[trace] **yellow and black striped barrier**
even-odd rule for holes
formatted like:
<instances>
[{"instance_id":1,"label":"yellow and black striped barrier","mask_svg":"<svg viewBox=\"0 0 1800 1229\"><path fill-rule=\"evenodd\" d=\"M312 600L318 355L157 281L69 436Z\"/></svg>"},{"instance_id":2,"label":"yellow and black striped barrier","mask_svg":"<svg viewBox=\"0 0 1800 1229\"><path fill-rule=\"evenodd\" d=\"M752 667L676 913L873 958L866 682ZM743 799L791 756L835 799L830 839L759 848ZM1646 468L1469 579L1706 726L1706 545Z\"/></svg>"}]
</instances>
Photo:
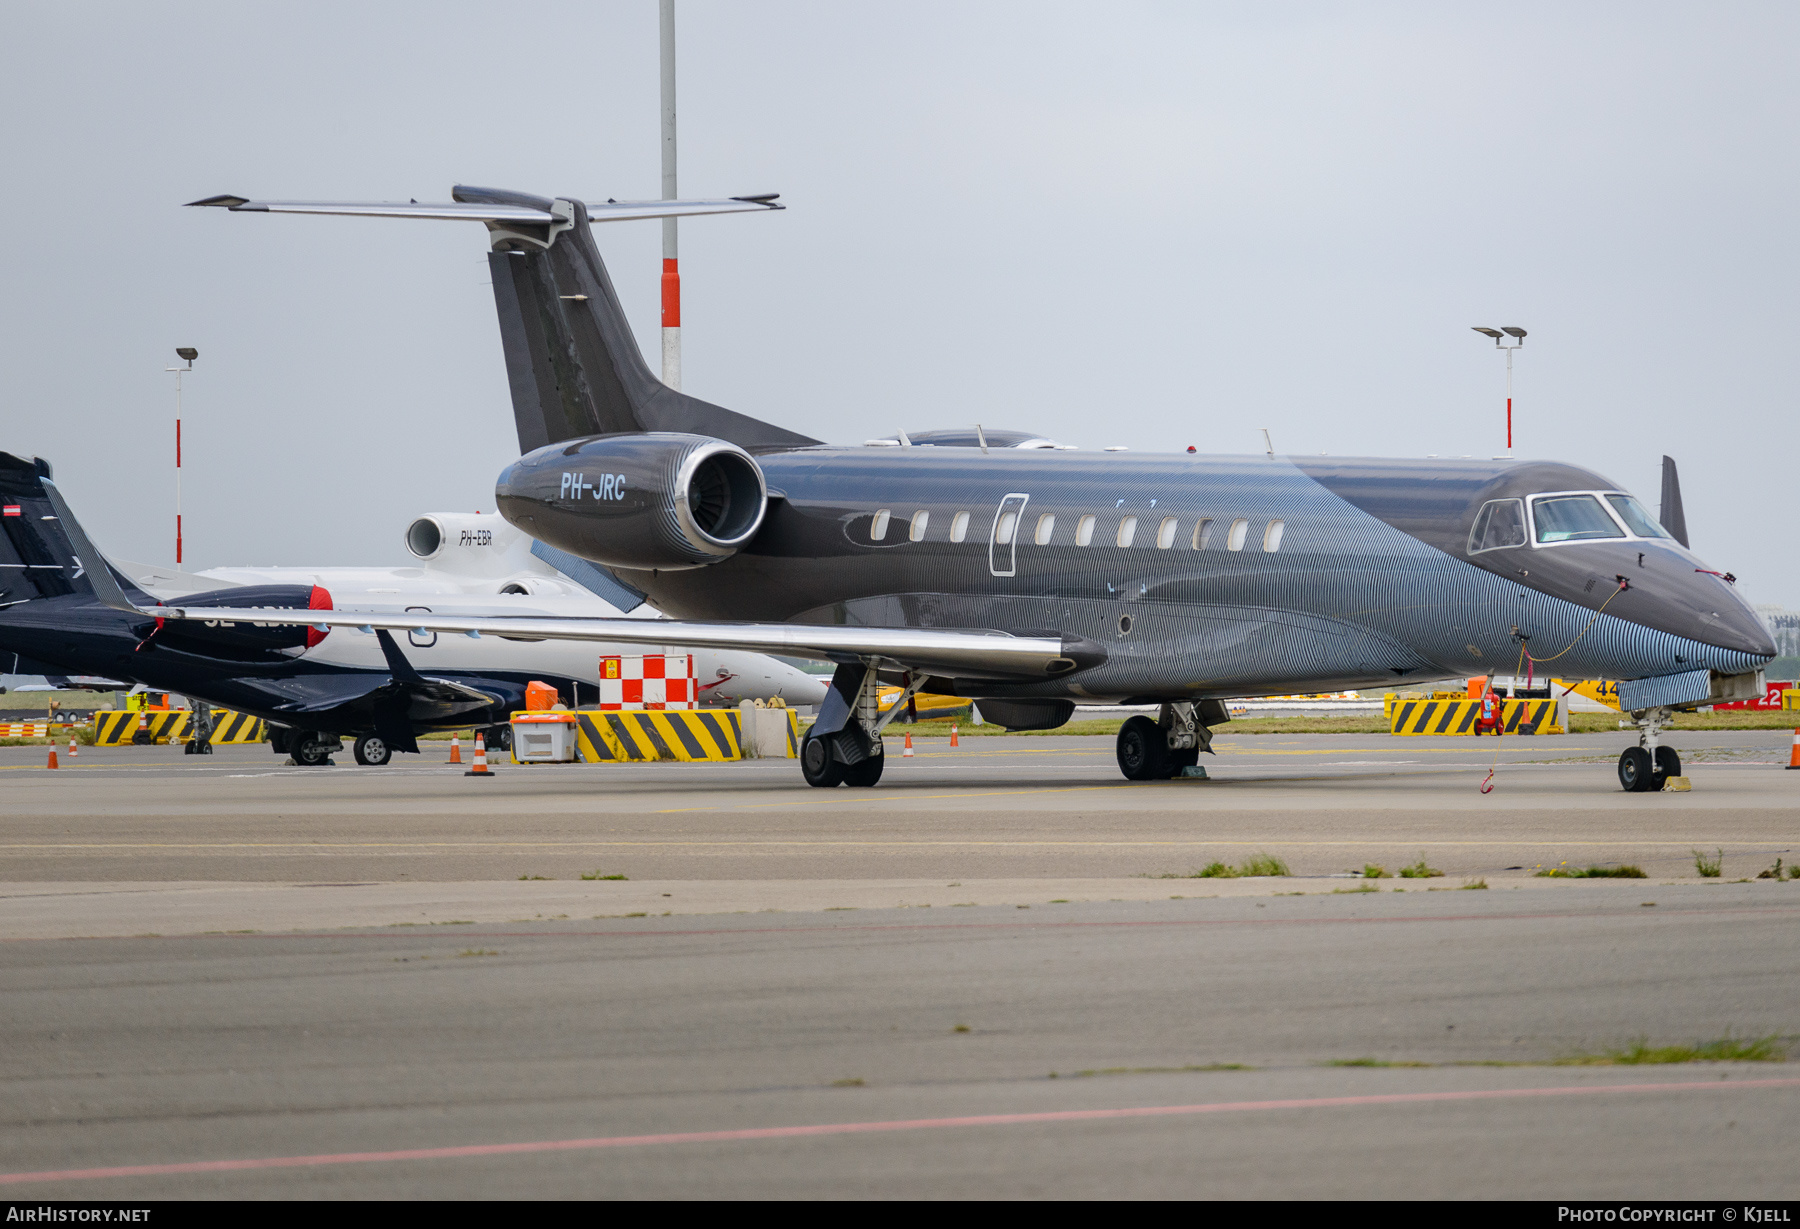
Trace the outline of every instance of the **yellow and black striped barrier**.
<instances>
[{"instance_id":1,"label":"yellow and black striped barrier","mask_svg":"<svg viewBox=\"0 0 1800 1229\"><path fill-rule=\"evenodd\" d=\"M648 710L588 711L577 713L578 757L585 763L668 761L723 761L743 758L741 725L738 710L701 710Z\"/></svg>"},{"instance_id":2,"label":"yellow and black striped barrier","mask_svg":"<svg viewBox=\"0 0 1800 1229\"><path fill-rule=\"evenodd\" d=\"M186 710L123 710L98 712L94 716L95 746L124 746L136 743L161 745L182 741L188 736L190 713ZM231 710L213 709L212 745L260 743L266 740L266 723L258 718Z\"/></svg>"},{"instance_id":3,"label":"yellow and black striped barrier","mask_svg":"<svg viewBox=\"0 0 1800 1229\"><path fill-rule=\"evenodd\" d=\"M1480 699L1396 699L1390 711L1392 735L1474 735L1481 704ZM1554 699L1502 700L1502 728L1506 734L1529 735L1563 734L1567 730L1557 721L1558 701Z\"/></svg>"}]
</instances>

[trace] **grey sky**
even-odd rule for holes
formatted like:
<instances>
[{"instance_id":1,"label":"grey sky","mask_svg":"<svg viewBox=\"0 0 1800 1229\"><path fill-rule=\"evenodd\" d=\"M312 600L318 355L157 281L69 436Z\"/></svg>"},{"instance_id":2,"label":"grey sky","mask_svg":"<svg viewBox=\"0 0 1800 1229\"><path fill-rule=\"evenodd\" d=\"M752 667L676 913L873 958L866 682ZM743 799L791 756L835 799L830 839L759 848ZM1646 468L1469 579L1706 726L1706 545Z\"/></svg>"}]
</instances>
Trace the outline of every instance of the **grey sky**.
<instances>
[{"instance_id":1,"label":"grey sky","mask_svg":"<svg viewBox=\"0 0 1800 1229\"><path fill-rule=\"evenodd\" d=\"M693 220L682 225L686 389L829 440L972 422L1036 429L1082 446L1253 452L1267 426L1281 452L1493 455L1502 445L1502 360L1469 325L1524 324L1532 333L1516 370L1520 453L1588 464L1656 503L1660 454L1678 457L1695 548L1757 600L1800 606L1794 483L1796 8L1790 5L862 5L680 2L681 175L684 195L783 191L788 213ZM5 3L5 346L0 448L49 457L92 533L112 554L161 563L172 559L172 347L200 347L187 405L188 565L404 562L401 528L421 511L492 509L492 479L517 452L478 226L233 215L177 206L219 191L284 198L443 199L456 181L593 197L657 196L655 4L55 4ZM639 222L600 229L601 244L639 332L654 354L659 230Z\"/></svg>"}]
</instances>

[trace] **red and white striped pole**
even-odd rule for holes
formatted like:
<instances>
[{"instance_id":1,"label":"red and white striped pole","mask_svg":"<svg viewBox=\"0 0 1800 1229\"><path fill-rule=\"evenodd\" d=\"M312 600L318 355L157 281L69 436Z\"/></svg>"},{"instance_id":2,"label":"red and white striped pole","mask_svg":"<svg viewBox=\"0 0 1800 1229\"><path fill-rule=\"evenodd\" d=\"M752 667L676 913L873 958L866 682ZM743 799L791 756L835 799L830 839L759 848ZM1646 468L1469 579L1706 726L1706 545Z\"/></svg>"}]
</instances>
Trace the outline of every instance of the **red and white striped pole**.
<instances>
[{"instance_id":1,"label":"red and white striped pole","mask_svg":"<svg viewBox=\"0 0 1800 1229\"><path fill-rule=\"evenodd\" d=\"M183 376L190 371L198 353L194 347L178 347L176 353L184 362L184 366L164 368L169 372L176 374L177 411L175 423L175 562L178 568L182 563L184 551L181 500L182 440L182 386Z\"/></svg>"},{"instance_id":2,"label":"red and white striped pole","mask_svg":"<svg viewBox=\"0 0 1800 1229\"><path fill-rule=\"evenodd\" d=\"M675 0L660 0L661 165L663 199L673 200L677 198L675 80ZM668 387L679 390L681 386L680 287L678 264L677 218L663 218L663 267L661 281L662 336L662 380Z\"/></svg>"}]
</instances>

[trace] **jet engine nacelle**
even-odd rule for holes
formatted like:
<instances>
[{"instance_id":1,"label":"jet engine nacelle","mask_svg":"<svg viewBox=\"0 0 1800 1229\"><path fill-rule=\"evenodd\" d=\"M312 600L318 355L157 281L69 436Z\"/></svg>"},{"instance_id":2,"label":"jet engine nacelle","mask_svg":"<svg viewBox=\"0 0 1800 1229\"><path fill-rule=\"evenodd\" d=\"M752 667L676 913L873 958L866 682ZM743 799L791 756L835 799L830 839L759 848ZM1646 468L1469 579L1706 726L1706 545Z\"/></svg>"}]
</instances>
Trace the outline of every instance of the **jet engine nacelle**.
<instances>
[{"instance_id":1,"label":"jet engine nacelle","mask_svg":"<svg viewBox=\"0 0 1800 1229\"><path fill-rule=\"evenodd\" d=\"M311 649L323 641L327 633L312 626L268 623L191 619L158 620L153 643L206 656L244 659L274 652ZM289 585L236 587L180 597L179 604L187 609L202 609L208 606L291 610L332 609L331 594L319 586Z\"/></svg>"},{"instance_id":2,"label":"jet engine nacelle","mask_svg":"<svg viewBox=\"0 0 1800 1229\"><path fill-rule=\"evenodd\" d=\"M685 570L729 559L756 534L764 518L768 492L759 466L745 450L722 440L680 433L648 433L598 436L536 449L502 473L495 492L500 512L511 523L550 546L604 565L635 570Z\"/></svg>"}]
</instances>

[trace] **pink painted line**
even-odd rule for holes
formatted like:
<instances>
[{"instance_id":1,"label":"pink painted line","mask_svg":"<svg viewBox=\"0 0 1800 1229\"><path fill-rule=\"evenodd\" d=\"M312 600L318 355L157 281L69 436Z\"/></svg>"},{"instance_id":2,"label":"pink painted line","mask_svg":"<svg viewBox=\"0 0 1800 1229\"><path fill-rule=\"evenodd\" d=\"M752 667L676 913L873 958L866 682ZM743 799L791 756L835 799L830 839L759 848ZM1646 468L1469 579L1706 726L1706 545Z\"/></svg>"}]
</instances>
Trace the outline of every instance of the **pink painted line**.
<instances>
[{"instance_id":1,"label":"pink painted line","mask_svg":"<svg viewBox=\"0 0 1800 1229\"><path fill-rule=\"evenodd\" d=\"M457 1146L434 1148L122 1166L0 1174L0 1185L142 1176L163 1176L385 1162L432 1160L685 1144L696 1144L896 1132L944 1128L1003 1126L1181 1116L1239 1112L1635 1093L1710 1091L1793 1087L1800 1084L1800 1077L1729 1081L1722 1080L1369 1095L1001 1114L924 1119L825 1124Z\"/></svg>"}]
</instances>

